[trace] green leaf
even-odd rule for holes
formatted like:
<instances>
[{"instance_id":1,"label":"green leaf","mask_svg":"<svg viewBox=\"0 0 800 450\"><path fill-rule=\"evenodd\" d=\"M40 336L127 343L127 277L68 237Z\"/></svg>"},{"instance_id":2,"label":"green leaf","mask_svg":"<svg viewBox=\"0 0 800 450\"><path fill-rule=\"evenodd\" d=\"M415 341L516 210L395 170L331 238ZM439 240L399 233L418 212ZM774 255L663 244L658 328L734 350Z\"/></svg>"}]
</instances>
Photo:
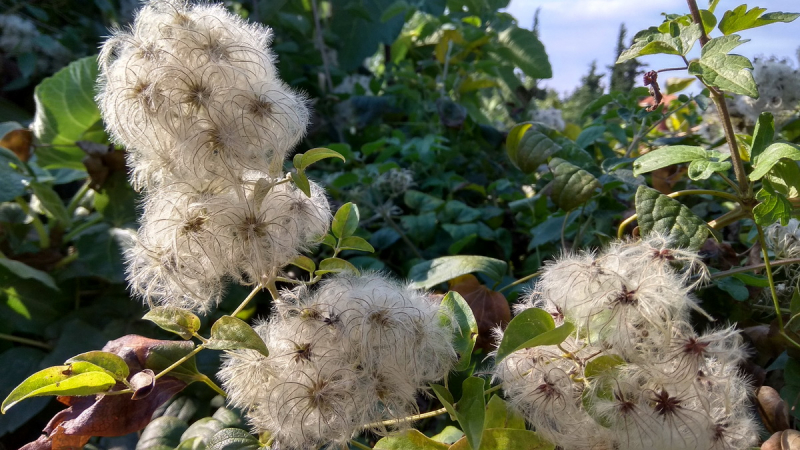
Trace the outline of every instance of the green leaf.
<instances>
[{"instance_id":1,"label":"green leaf","mask_svg":"<svg viewBox=\"0 0 800 450\"><path fill-rule=\"evenodd\" d=\"M193 351L195 347L193 343L188 341L170 341L150 346L145 359L145 368L151 369L157 374ZM198 371L196 365L196 358L192 356L170 371L169 375L189 384L196 381L202 381L208 384L207 377Z\"/></svg>"},{"instance_id":2,"label":"green leaf","mask_svg":"<svg viewBox=\"0 0 800 450\"><path fill-rule=\"evenodd\" d=\"M326 234L321 243L335 249L337 244L337 240L334 236L330 234Z\"/></svg>"},{"instance_id":3,"label":"green leaf","mask_svg":"<svg viewBox=\"0 0 800 450\"><path fill-rule=\"evenodd\" d=\"M581 398L585 410L602 426L609 427L610 423L607 417L598 415L593 407L596 399L613 400L613 391L616 387L611 372L615 371L618 366L625 364L625 361L621 356L607 354L598 356L590 360L586 365L584 369L584 377L596 386L594 389L584 391Z\"/></svg>"},{"instance_id":4,"label":"green leaf","mask_svg":"<svg viewBox=\"0 0 800 450\"><path fill-rule=\"evenodd\" d=\"M482 444L482 449L513 450L551 450L555 449L555 445L550 443L542 438L535 432L527 430L500 428L484 429ZM451 450L470 450L460 441L449 448Z\"/></svg>"},{"instance_id":5,"label":"green leaf","mask_svg":"<svg viewBox=\"0 0 800 450\"><path fill-rule=\"evenodd\" d=\"M106 391L116 384L116 380L105 372L102 368L88 362L76 362L70 364L52 367L40 371L32 375L15 388L2 403L0 410L3 414L15 404L30 397L59 395L64 396L86 396Z\"/></svg>"},{"instance_id":6,"label":"green leaf","mask_svg":"<svg viewBox=\"0 0 800 450\"><path fill-rule=\"evenodd\" d=\"M722 19L719 24L719 29L725 36L740 31L780 22L788 23L794 21L800 14L778 12L761 15L766 11L766 8L755 7L748 11L745 3L731 10L726 11Z\"/></svg>"},{"instance_id":7,"label":"green leaf","mask_svg":"<svg viewBox=\"0 0 800 450\"><path fill-rule=\"evenodd\" d=\"M238 428L226 428L219 431L210 438L207 442L207 450L255 450L261 448L261 445L255 437L245 430Z\"/></svg>"},{"instance_id":8,"label":"green leaf","mask_svg":"<svg viewBox=\"0 0 800 450\"><path fill-rule=\"evenodd\" d=\"M680 92L686 89L692 85L697 79L693 77L688 78L668 78L666 81L666 94L672 94Z\"/></svg>"},{"instance_id":9,"label":"green leaf","mask_svg":"<svg viewBox=\"0 0 800 450\"><path fill-rule=\"evenodd\" d=\"M380 18L381 22L386 22L393 17L400 14L404 14L411 6L405 1L403 0L397 0L389 6L383 13Z\"/></svg>"},{"instance_id":10,"label":"green leaf","mask_svg":"<svg viewBox=\"0 0 800 450\"><path fill-rule=\"evenodd\" d=\"M552 77L552 69L547 54L543 45L535 32L512 25L499 34L499 41L505 47L497 50L500 56L520 69L524 74L533 79L546 79Z\"/></svg>"},{"instance_id":11,"label":"green leaf","mask_svg":"<svg viewBox=\"0 0 800 450\"><path fill-rule=\"evenodd\" d=\"M128 181L124 171L113 171L103 184L100 191L95 193L94 198L94 205L96 210L102 214L104 219L111 224L117 227L122 227L128 225L135 224L138 218L137 207L138 195Z\"/></svg>"},{"instance_id":12,"label":"green leaf","mask_svg":"<svg viewBox=\"0 0 800 450\"><path fill-rule=\"evenodd\" d=\"M354 250L367 252L374 253L374 249L372 245L364 239L360 237L356 236L349 236L342 239L339 243L339 248L342 250Z\"/></svg>"},{"instance_id":13,"label":"green leaf","mask_svg":"<svg viewBox=\"0 0 800 450\"><path fill-rule=\"evenodd\" d=\"M143 431L136 446L136 450L152 450L173 449L180 444L180 438L183 433L188 427L185 421L173 416L163 416L155 419L148 424Z\"/></svg>"},{"instance_id":14,"label":"green leaf","mask_svg":"<svg viewBox=\"0 0 800 450\"><path fill-rule=\"evenodd\" d=\"M404 195L404 201L407 206L422 213L434 211L444 204L444 200L434 196L413 190L407 190Z\"/></svg>"},{"instance_id":15,"label":"green leaf","mask_svg":"<svg viewBox=\"0 0 800 450\"><path fill-rule=\"evenodd\" d=\"M292 181L301 191L305 193L307 197L311 197L311 192L310 183L308 179L303 170L298 169L291 177Z\"/></svg>"},{"instance_id":16,"label":"green leaf","mask_svg":"<svg viewBox=\"0 0 800 450\"><path fill-rule=\"evenodd\" d=\"M700 146L681 146L669 146L663 147L645 154L635 160L633 166L633 174L636 176L676 164L684 163L708 158L708 152Z\"/></svg>"},{"instance_id":17,"label":"green leaf","mask_svg":"<svg viewBox=\"0 0 800 450\"><path fill-rule=\"evenodd\" d=\"M85 170L82 160L86 154L75 145L75 141L84 140L104 141L104 138L87 139L87 134L101 119L99 110L94 100L98 68L95 56L89 56L75 61L43 81L35 88L34 95L37 106L32 128L39 142L46 145L37 147L35 154L39 165L45 168L67 168L79 170Z\"/></svg>"},{"instance_id":18,"label":"green leaf","mask_svg":"<svg viewBox=\"0 0 800 450\"><path fill-rule=\"evenodd\" d=\"M507 262L483 256L463 255L442 257L420 263L412 267L409 273L409 278L415 281L410 286L416 288L429 288L462 275L477 272L485 274L494 280L499 281L505 276L507 269Z\"/></svg>"},{"instance_id":19,"label":"green leaf","mask_svg":"<svg viewBox=\"0 0 800 450\"><path fill-rule=\"evenodd\" d=\"M101 351L90 351L72 357L65 362L65 364L75 363L81 361L91 363L103 370L118 381L126 380L129 375L129 367L121 357L113 353Z\"/></svg>"},{"instance_id":20,"label":"green leaf","mask_svg":"<svg viewBox=\"0 0 800 450\"><path fill-rule=\"evenodd\" d=\"M214 323L211 330L211 335L209 340L205 345L207 348L219 350L228 350L249 349L257 351L266 357L270 355L262 338L245 322L237 318L230 316L223 316Z\"/></svg>"},{"instance_id":21,"label":"green leaf","mask_svg":"<svg viewBox=\"0 0 800 450\"><path fill-rule=\"evenodd\" d=\"M717 24L717 20L715 15L710 11L705 9L701 9L700 13L704 29L707 35L712 31Z\"/></svg>"},{"instance_id":22,"label":"green leaf","mask_svg":"<svg viewBox=\"0 0 800 450\"><path fill-rule=\"evenodd\" d=\"M584 371L584 376L588 378L597 378L598 376L606 374L607 371L615 369L619 365L625 364L625 360L621 356L615 355L601 355L590 360L586 365Z\"/></svg>"},{"instance_id":23,"label":"green leaf","mask_svg":"<svg viewBox=\"0 0 800 450\"><path fill-rule=\"evenodd\" d=\"M549 164L549 167L554 176L554 185L551 193L551 197L556 204L565 211L569 211L581 205L593 197L596 191L602 187L599 181L590 173L560 158L552 158Z\"/></svg>"},{"instance_id":24,"label":"green leaf","mask_svg":"<svg viewBox=\"0 0 800 450\"><path fill-rule=\"evenodd\" d=\"M358 206L352 203L346 203L339 208L332 221L331 230L334 236L340 239L352 236L358 226L359 220L360 220Z\"/></svg>"},{"instance_id":25,"label":"green leaf","mask_svg":"<svg viewBox=\"0 0 800 450\"><path fill-rule=\"evenodd\" d=\"M446 450L450 447L445 444L435 441L429 438L416 429L410 429L399 433L384 437L375 444L374 450Z\"/></svg>"},{"instance_id":26,"label":"green leaf","mask_svg":"<svg viewBox=\"0 0 800 450\"><path fill-rule=\"evenodd\" d=\"M70 217L64 204L56 192L50 187L44 184L33 181L29 184L33 191L34 195L38 198L47 214L52 218L66 227L68 227L70 223Z\"/></svg>"},{"instance_id":27,"label":"green leaf","mask_svg":"<svg viewBox=\"0 0 800 450\"><path fill-rule=\"evenodd\" d=\"M302 154L295 155L293 161L294 165L299 171L303 171L311 165L323 159L332 158L338 158L345 162L344 156L333 150L326 148L314 148Z\"/></svg>"},{"instance_id":28,"label":"green leaf","mask_svg":"<svg viewBox=\"0 0 800 450\"><path fill-rule=\"evenodd\" d=\"M358 274L360 273L356 267L351 263L345 260L338 258L326 258L320 262L319 269L315 272L317 276L328 273L333 273L350 272L354 274Z\"/></svg>"},{"instance_id":29,"label":"green leaf","mask_svg":"<svg viewBox=\"0 0 800 450\"><path fill-rule=\"evenodd\" d=\"M300 268L312 274L316 269L316 265L314 261L310 258L302 255L300 255L293 260L290 264ZM335 247L335 240L333 244ZM329 235L326 235L327 238Z\"/></svg>"},{"instance_id":30,"label":"green leaf","mask_svg":"<svg viewBox=\"0 0 800 450\"><path fill-rule=\"evenodd\" d=\"M20 278L34 280L39 282L50 289L58 291L59 289L51 276L47 273L29 266L22 262L5 258L0 258L0 273L5 272L12 274Z\"/></svg>"},{"instance_id":31,"label":"green leaf","mask_svg":"<svg viewBox=\"0 0 800 450\"><path fill-rule=\"evenodd\" d=\"M773 142L775 133L775 127L774 116L769 112L762 112L757 120L753 134L753 138L750 152L749 159L753 160L759 157L768 147Z\"/></svg>"},{"instance_id":32,"label":"green leaf","mask_svg":"<svg viewBox=\"0 0 800 450\"><path fill-rule=\"evenodd\" d=\"M22 164L9 158L5 158L3 154L0 154L0 202L4 202L11 201L25 193L27 184L31 178L18 172L10 164ZM8 153L13 156L10 151Z\"/></svg>"},{"instance_id":33,"label":"green leaf","mask_svg":"<svg viewBox=\"0 0 800 450\"><path fill-rule=\"evenodd\" d=\"M631 47L621 53L616 63L619 64L632 59L642 56L657 54L662 54L685 55L690 51L701 34L701 29L699 24L686 25L675 22L673 22L676 26L672 27L677 34L660 32L657 27L652 27L637 34Z\"/></svg>"},{"instance_id":34,"label":"green leaf","mask_svg":"<svg viewBox=\"0 0 800 450\"><path fill-rule=\"evenodd\" d=\"M688 175L691 180L702 180L707 179L715 173L728 171L733 165L727 161L718 162L720 161L702 160L695 160L690 163L688 170Z\"/></svg>"},{"instance_id":35,"label":"green leaf","mask_svg":"<svg viewBox=\"0 0 800 450\"><path fill-rule=\"evenodd\" d=\"M733 299L739 301L746 301L749 297L749 292L745 284L737 278L731 277L727 277L716 281L715 283L718 288L730 294Z\"/></svg>"},{"instance_id":36,"label":"green leaf","mask_svg":"<svg viewBox=\"0 0 800 450\"><path fill-rule=\"evenodd\" d=\"M199 317L187 310L178 308L168 307L152 307L142 318L153 322L162 329L176 334L180 336L185 340L191 339L194 334L200 329L201 325Z\"/></svg>"},{"instance_id":37,"label":"green leaf","mask_svg":"<svg viewBox=\"0 0 800 450\"><path fill-rule=\"evenodd\" d=\"M769 287L769 281L766 277L762 276L757 276L745 273L739 273L731 275L731 276L738 279L744 283L749 286L762 287L762 288Z\"/></svg>"},{"instance_id":38,"label":"green leaf","mask_svg":"<svg viewBox=\"0 0 800 450\"><path fill-rule=\"evenodd\" d=\"M525 419L497 395L493 395L487 404L484 425L485 429L497 428L516 429L525 430Z\"/></svg>"},{"instance_id":39,"label":"green leaf","mask_svg":"<svg viewBox=\"0 0 800 450\"><path fill-rule=\"evenodd\" d=\"M782 142L778 142L770 145L760 154L752 159L754 169L749 175L749 179L753 181L760 179L766 175L778 161L785 158L800 162L800 146Z\"/></svg>"},{"instance_id":40,"label":"green leaf","mask_svg":"<svg viewBox=\"0 0 800 450\"><path fill-rule=\"evenodd\" d=\"M431 437L432 440L446 444L452 444L461 439L464 435L463 431L451 425L448 425L439 433Z\"/></svg>"},{"instance_id":41,"label":"green leaf","mask_svg":"<svg viewBox=\"0 0 800 450\"><path fill-rule=\"evenodd\" d=\"M752 73L753 66L749 59L743 56L726 54L731 50L748 41L737 35L732 35L711 39L703 48L700 59L690 63L688 72L692 75L699 76L708 84L732 93L750 96L755 99L759 98L758 89Z\"/></svg>"},{"instance_id":42,"label":"green leaf","mask_svg":"<svg viewBox=\"0 0 800 450\"><path fill-rule=\"evenodd\" d=\"M365 58L372 56L377 50L380 44L391 45L396 39L402 30L405 16L397 15L384 22L381 21L381 15L395 0L372 0L365 2L354 2L347 0L333 0L331 4L333 12L330 21L330 30L337 38L337 59L339 64L338 68L346 72L353 71L363 64Z\"/></svg>"},{"instance_id":43,"label":"green leaf","mask_svg":"<svg viewBox=\"0 0 800 450\"><path fill-rule=\"evenodd\" d=\"M459 293L450 290L441 301L441 316L440 325L446 329L454 329L453 325L450 321L454 319L458 329L454 332L453 347L459 358L458 363L454 369L456 371L464 370L469 366L474 346L478 336L478 328L476 320L470 307Z\"/></svg>"},{"instance_id":44,"label":"green leaf","mask_svg":"<svg viewBox=\"0 0 800 450\"><path fill-rule=\"evenodd\" d=\"M593 125L595 126L590 126L582 130L575 142L577 146L583 149L587 148L590 145L595 143L598 139L602 137L606 130L606 126Z\"/></svg>"},{"instance_id":45,"label":"green leaf","mask_svg":"<svg viewBox=\"0 0 800 450\"><path fill-rule=\"evenodd\" d=\"M456 420L456 413L455 408L453 404L455 403L452 394L446 387L436 384L430 384L431 388L437 397L449 414L452 420Z\"/></svg>"},{"instance_id":46,"label":"green leaf","mask_svg":"<svg viewBox=\"0 0 800 450\"><path fill-rule=\"evenodd\" d=\"M457 419L472 449L480 449L484 430L483 426L485 419L485 402L484 391L485 381L481 378L472 376L463 381L462 388L462 395L455 407Z\"/></svg>"},{"instance_id":47,"label":"green leaf","mask_svg":"<svg viewBox=\"0 0 800 450\"><path fill-rule=\"evenodd\" d=\"M196 439L202 443L208 440L218 432L222 431L226 427L219 421L211 417L205 417L193 423L187 428L181 436L182 443L189 440ZM184 448L188 449L206 449L204 444L200 446L189 445Z\"/></svg>"},{"instance_id":48,"label":"green leaf","mask_svg":"<svg viewBox=\"0 0 800 450\"><path fill-rule=\"evenodd\" d=\"M508 139L506 143L507 153L513 164L523 172L529 174L535 172L539 166L546 163L549 157L562 150L562 148L540 130L544 127L531 123L524 123L516 126L510 131Z\"/></svg>"},{"instance_id":49,"label":"green leaf","mask_svg":"<svg viewBox=\"0 0 800 450\"><path fill-rule=\"evenodd\" d=\"M502 341L498 347L494 365L498 365L505 357L522 348L521 346L540 335L547 333L556 329L554 320L549 313L539 308L530 308L522 312L513 318L509 323L504 332Z\"/></svg>"},{"instance_id":50,"label":"green leaf","mask_svg":"<svg viewBox=\"0 0 800 450\"><path fill-rule=\"evenodd\" d=\"M791 217L792 209L792 204L782 195L774 190L772 187L765 183L762 188L756 194L756 198L760 203L753 208L753 214L757 224L763 226L767 226L779 221L785 226Z\"/></svg>"},{"instance_id":51,"label":"green leaf","mask_svg":"<svg viewBox=\"0 0 800 450\"><path fill-rule=\"evenodd\" d=\"M708 229L705 222L694 214L691 210L679 202L645 186L640 186L636 192L635 203L641 236L646 236L653 232L665 234L675 247L695 249L699 249L706 240L708 233Z\"/></svg>"}]
</instances>

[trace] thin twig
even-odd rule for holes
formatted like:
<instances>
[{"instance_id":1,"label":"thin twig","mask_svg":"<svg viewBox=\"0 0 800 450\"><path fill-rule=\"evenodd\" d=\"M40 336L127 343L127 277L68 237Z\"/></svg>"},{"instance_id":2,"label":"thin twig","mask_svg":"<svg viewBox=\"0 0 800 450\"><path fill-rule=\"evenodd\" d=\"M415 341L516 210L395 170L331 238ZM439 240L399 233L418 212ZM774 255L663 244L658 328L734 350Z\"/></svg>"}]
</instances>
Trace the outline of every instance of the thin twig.
<instances>
[{"instance_id":1,"label":"thin twig","mask_svg":"<svg viewBox=\"0 0 800 450\"><path fill-rule=\"evenodd\" d=\"M49 351L54 348L50 345L34 340L11 335L3 333L0 333L0 339L23 344L44 349Z\"/></svg>"},{"instance_id":2,"label":"thin twig","mask_svg":"<svg viewBox=\"0 0 800 450\"><path fill-rule=\"evenodd\" d=\"M401 418L375 422L367 424L362 427L364 429L369 429L373 428L397 425L405 423L412 422L419 420L444 414L448 411L445 407L440 409L416 415Z\"/></svg>"},{"instance_id":3,"label":"thin twig","mask_svg":"<svg viewBox=\"0 0 800 450\"><path fill-rule=\"evenodd\" d=\"M247 305L264 287L260 282L253 289L250 293L234 311L230 315L235 318Z\"/></svg>"},{"instance_id":4,"label":"thin twig","mask_svg":"<svg viewBox=\"0 0 800 450\"><path fill-rule=\"evenodd\" d=\"M317 42L317 46L321 54L327 87L329 92L333 92L333 86L332 81L326 48L324 42L322 30L318 12L317 1L315 0L311 0L312 11L315 27L315 39Z\"/></svg>"},{"instance_id":5,"label":"thin twig","mask_svg":"<svg viewBox=\"0 0 800 450\"><path fill-rule=\"evenodd\" d=\"M502 292L512 287L526 282L541 275L543 271L538 271L531 274L513 282L499 289L497 292Z\"/></svg>"},{"instance_id":6,"label":"thin twig","mask_svg":"<svg viewBox=\"0 0 800 450\"><path fill-rule=\"evenodd\" d=\"M716 272L710 275L710 279L718 279L740 273L760 270L766 268L766 264L757 264L753 265L745 266L731 269L724 271ZM784 266L782 265L800 264L800 258L794 258L792 259L787 259L771 261L770 264L773 267Z\"/></svg>"}]
</instances>

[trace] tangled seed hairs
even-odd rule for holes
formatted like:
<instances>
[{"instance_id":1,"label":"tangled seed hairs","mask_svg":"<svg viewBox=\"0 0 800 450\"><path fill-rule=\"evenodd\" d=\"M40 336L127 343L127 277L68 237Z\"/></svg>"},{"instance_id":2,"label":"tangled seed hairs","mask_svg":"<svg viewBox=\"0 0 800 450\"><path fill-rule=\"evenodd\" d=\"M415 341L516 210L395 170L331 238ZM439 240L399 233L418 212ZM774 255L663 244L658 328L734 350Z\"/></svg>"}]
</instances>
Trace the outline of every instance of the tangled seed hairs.
<instances>
[{"instance_id":1,"label":"tangled seed hairs","mask_svg":"<svg viewBox=\"0 0 800 450\"><path fill-rule=\"evenodd\" d=\"M282 169L286 154L303 136L309 119L304 97L288 88L279 78L269 46L272 38L271 29L246 22L219 5L195 4L179 0L151 0L139 12L129 30L116 30L101 48L98 102L109 133L116 143L127 147L133 187L144 191L144 208L138 242L128 253L128 279L133 292L147 302L208 312L219 300L226 280L255 284L319 242L328 229L330 210L323 190L312 182L310 197L286 182Z\"/></svg>"},{"instance_id":2,"label":"tangled seed hairs","mask_svg":"<svg viewBox=\"0 0 800 450\"><path fill-rule=\"evenodd\" d=\"M407 416L417 412L416 396L429 383L445 376L455 361L450 320L443 320L440 304L420 291L412 290L384 276L372 273L358 276L340 274L323 281L314 290L303 287L290 291L284 291L270 319L257 326L256 330L270 348L270 357L264 358L249 352L229 352L219 374L232 404L245 410L252 426L258 431L269 430L285 447L303 449L323 444L346 442L366 424ZM263 376L248 377L248 369L255 365ZM387 430L378 425L373 431L381 433Z\"/></svg>"},{"instance_id":3,"label":"tangled seed hairs","mask_svg":"<svg viewBox=\"0 0 800 450\"><path fill-rule=\"evenodd\" d=\"M732 328L722 328L702 333L695 332L688 321L689 310L696 307L687 284L694 274L707 274L695 252L671 249L662 237L656 236L640 242L619 242L596 254L566 255L548 265L534 288L514 310L517 314L531 307L541 307L552 315L558 326L570 320L577 330L560 345L541 346L517 351L502 360L495 369L494 377L501 382L509 403L521 412L540 434L566 450L601 449L630 450L645 448L662 450L725 449L746 449L755 444L759 431L749 410L748 397L751 387L737 366L745 357L740 334ZM610 357L617 362L599 375L587 377L586 368L597 357ZM502 340L502 330L496 330L498 342Z\"/></svg>"}]
</instances>

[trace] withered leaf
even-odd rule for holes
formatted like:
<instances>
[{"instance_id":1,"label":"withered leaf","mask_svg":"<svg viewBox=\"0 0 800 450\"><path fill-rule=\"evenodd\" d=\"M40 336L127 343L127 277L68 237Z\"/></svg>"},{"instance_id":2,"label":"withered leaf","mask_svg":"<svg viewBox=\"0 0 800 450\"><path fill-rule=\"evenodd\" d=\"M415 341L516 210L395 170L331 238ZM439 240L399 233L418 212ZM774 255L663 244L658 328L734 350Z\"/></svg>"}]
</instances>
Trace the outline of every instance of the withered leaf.
<instances>
[{"instance_id":1,"label":"withered leaf","mask_svg":"<svg viewBox=\"0 0 800 450\"><path fill-rule=\"evenodd\" d=\"M20 161L27 162L31 156L31 150L30 152L33 136L31 129L22 128L9 131L0 140L0 146L11 150L17 157Z\"/></svg>"},{"instance_id":2,"label":"withered leaf","mask_svg":"<svg viewBox=\"0 0 800 450\"><path fill-rule=\"evenodd\" d=\"M80 448L93 436L120 436L143 429L149 422L155 410L184 388L188 383L168 375L154 381L154 372L147 367L148 357L151 349L162 349L166 347L181 348L193 345L189 342L177 341L155 340L136 335L129 335L107 343L102 350L113 353L121 357L129 367L131 382L134 386L137 394L148 392L144 395L136 395L136 400L132 394L86 396L82 397L66 396L57 399L69 407L53 417L43 431L44 435L22 448L28 450L42 450ZM127 388L123 383L119 383L112 390L121 390Z\"/></svg>"},{"instance_id":3,"label":"withered leaf","mask_svg":"<svg viewBox=\"0 0 800 450\"><path fill-rule=\"evenodd\" d=\"M479 333L475 347L480 348L487 352L494 350L495 345L492 335L492 329L499 326L504 328L511 319L511 312L507 299L500 293L489 289L481 283L474 275L468 274L456 278L448 282L451 290L459 293L471 308L477 323Z\"/></svg>"},{"instance_id":4,"label":"withered leaf","mask_svg":"<svg viewBox=\"0 0 800 450\"><path fill-rule=\"evenodd\" d=\"M774 388L767 386L762 386L757 391L757 402L758 410L764 424L768 431L773 433L785 430L790 427L789 418L789 407Z\"/></svg>"}]
</instances>

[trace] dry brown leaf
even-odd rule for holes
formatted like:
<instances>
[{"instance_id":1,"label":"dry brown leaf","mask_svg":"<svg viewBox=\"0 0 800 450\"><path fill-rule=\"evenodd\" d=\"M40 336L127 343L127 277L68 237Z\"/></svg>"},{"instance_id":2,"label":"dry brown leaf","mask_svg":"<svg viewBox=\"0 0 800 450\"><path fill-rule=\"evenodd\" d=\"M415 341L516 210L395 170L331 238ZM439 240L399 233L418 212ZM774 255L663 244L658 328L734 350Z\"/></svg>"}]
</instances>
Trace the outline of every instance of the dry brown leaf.
<instances>
[{"instance_id":1,"label":"dry brown leaf","mask_svg":"<svg viewBox=\"0 0 800 450\"><path fill-rule=\"evenodd\" d=\"M43 431L45 435L23 447L24 450L80 449L93 436L121 436L143 429L150 421L155 410L176 394L185 388L185 382L167 375L155 381L152 370L145 368L150 350L167 346L184 347L188 342L180 341L168 341L151 339L136 335L129 335L107 343L102 350L117 354L125 361L129 368L132 380L143 380L138 384L140 389L148 392L135 400L131 394L83 396L62 396L57 399L69 407L53 416ZM112 390L121 390L127 388L124 384L118 383Z\"/></svg>"},{"instance_id":2,"label":"dry brown leaf","mask_svg":"<svg viewBox=\"0 0 800 450\"><path fill-rule=\"evenodd\" d=\"M789 420L789 410L788 406L777 391L771 387L767 386L762 386L757 391L757 404L759 413L765 426L769 432L773 433L785 430L790 427Z\"/></svg>"},{"instance_id":3,"label":"dry brown leaf","mask_svg":"<svg viewBox=\"0 0 800 450\"><path fill-rule=\"evenodd\" d=\"M33 137L32 131L28 129L15 129L5 134L0 141L0 146L11 150L21 161L26 162L31 158L31 148Z\"/></svg>"},{"instance_id":4,"label":"dry brown leaf","mask_svg":"<svg viewBox=\"0 0 800 450\"><path fill-rule=\"evenodd\" d=\"M483 349L487 353L495 349L495 344L492 335L492 329L499 326L504 328L511 319L511 311L507 300L501 293L490 290L485 286L473 275L465 275L448 281L450 289L462 295L472 311L477 323L479 333L475 347Z\"/></svg>"},{"instance_id":5,"label":"dry brown leaf","mask_svg":"<svg viewBox=\"0 0 800 450\"><path fill-rule=\"evenodd\" d=\"M786 430L784 431L776 432L766 441L760 446L761 450L800 450L800 432L793 430Z\"/></svg>"}]
</instances>

